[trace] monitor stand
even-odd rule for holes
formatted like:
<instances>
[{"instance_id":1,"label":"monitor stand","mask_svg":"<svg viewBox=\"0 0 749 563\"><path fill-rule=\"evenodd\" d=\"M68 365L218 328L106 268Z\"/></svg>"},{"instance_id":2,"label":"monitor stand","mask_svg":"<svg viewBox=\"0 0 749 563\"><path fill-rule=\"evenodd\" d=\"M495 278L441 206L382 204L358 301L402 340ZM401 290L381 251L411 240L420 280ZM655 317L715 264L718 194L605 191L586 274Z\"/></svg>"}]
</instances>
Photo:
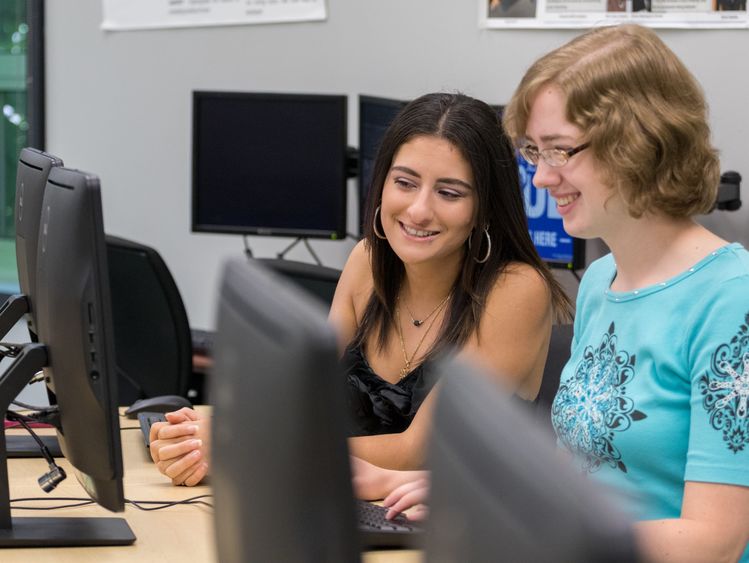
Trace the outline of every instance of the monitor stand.
<instances>
[{"instance_id":1,"label":"monitor stand","mask_svg":"<svg viewBox=\"0 0 749 563\"><path fill-rule=\"evenodd\" d=\"M321 266L323 265L319 258L309 243L308 239L305 237L299 237L293 241L293 242L280 252L277 254L277 258L284 259L286 254L295 246L299 243L302 242L305 246L313 258L317 265Z\"/></svg>"},{"instance_id":2,"label":"monitor stand","mask_svg":"<svg viewBox=\"0 0 749 563\"><path fill-rule=\"evenodd\" d=\"M5 432L0 434L0 547L55 547L131 545L135 540L135 536L125 520L121 518L35 517L11 517L6 444ZM11 403L22 389L40 369L47 365L47 354L45 345L34 343L23 345L19 355L0 377L0 416L4 419Z\"/></svg>"},{"instance_id":3,"label":"monitor stand","mask_svg":"<svg viewBox=\"0 0 749 563\"><path fill-rule=\"evenodd\" d=\"M16 294L8 297L0 308L0 338L4 337L29 311L29 302L25 294ZM30 436L25 434L21 435L6 432L6 449L7 457L43 457L35 440ZM42 436L41 438L53 457L63 457L58 440L56 436Z\"/></svg>"}]
</instances>

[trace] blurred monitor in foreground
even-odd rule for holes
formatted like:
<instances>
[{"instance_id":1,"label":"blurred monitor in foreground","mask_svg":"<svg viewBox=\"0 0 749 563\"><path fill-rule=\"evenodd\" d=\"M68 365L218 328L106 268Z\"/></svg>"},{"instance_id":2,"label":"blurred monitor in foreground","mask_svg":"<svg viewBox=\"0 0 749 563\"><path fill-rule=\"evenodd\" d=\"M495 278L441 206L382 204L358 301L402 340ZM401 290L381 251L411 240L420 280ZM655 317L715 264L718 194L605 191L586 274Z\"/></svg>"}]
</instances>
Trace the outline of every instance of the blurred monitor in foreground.
<instances>
[{"instance_id":1,"label":"blurred monitor in foreground","mask_svg":"<svg viewBox=\"0 0 749 563\"><path fill-rule=\"evenodd\" d=\"M334 330L327 324L324 305L253 261L228 262L220 289L211 396L214 405L212 463L212 483L215 500L215 532L219 560L227 562L268 561L352 561L358 559L359 548L345 437L344 393Z\"/></svg>"},{"instance_id":2,"label":"blurred monitor in foreground","mask_svg":"<svg viewBox=\"0 0 749 563\"><path fill-rule=\"evenodd\" d=\"M564 464L564 459L547 434L537 427L532 415L513 399L502 394L487 376L465 363L450 360L439 366L445 375L437 404L428 464L432 471L429 526L427 532L427 561L532 561L536 563L553 562L628 562L637 560L630 523L613 510L600 490Z\"/></svg>"}]
</instances>

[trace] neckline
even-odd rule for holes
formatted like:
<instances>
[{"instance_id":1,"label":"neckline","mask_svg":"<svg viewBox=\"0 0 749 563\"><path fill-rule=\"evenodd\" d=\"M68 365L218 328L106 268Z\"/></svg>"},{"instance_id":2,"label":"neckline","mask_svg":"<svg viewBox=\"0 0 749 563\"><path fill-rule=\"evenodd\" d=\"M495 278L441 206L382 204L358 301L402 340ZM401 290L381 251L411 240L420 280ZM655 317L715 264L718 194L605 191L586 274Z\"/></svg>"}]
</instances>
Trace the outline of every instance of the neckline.
<instances>
[{"instance_id":1,"label":"neckline","mask_svg":"<svg viewBox=\"0 0 749 563\"><path fill-rule=\"evenodd\" d=\"M614 262L614 271L608 282L604 292L608 301L619 302L624 302L648 296L673 286L688 278L706 266L718 257L730 251L741 247L740 243L734 242L725 245L709 253L692 266L680 273L667 280L648 286L629 291L616 291L611 289L611 285L616 277L616 265Z\"/></svg>"},{"instance_id":2,"label":"neckline","mask_svg":"<svg viewBox=\"0 0 749 563\"><path fill-rule=\"evenodd\" d=\"M414 367L404 376L396 382L391 382L384 378L376 371L372 367L364 351L364 346L362 345L355 347L360 358L363 362L370 373L379 380L387 385L391 386L400 387L402 382L410 379L412 375L422 368L424 361L422 361Z\"/></svg>"}]
</instances>

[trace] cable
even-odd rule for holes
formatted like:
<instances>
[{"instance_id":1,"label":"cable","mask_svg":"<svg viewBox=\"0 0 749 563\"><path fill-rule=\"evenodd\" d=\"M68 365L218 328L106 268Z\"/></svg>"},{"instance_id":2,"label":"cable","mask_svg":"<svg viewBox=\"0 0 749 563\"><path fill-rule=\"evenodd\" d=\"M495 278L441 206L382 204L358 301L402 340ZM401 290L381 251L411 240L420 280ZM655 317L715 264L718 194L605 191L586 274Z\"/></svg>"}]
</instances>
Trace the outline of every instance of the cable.
<instances>
[{"instance_id":1,"label":"cable","mask_svg":"<svg viewBox=\"0 0 749 563\"><path fill-rule=\"evenodd\" d=\"M37 411L43 411L48 410L51 406L38 406L25 403L14 399L11 403L12 404L28 410Z\"/></svg>"},{"instance_id":2,"label":"cable","mask_svg":"<svg viewBox=\"0 0 749 563\"><path fill-rule=\"evenodd\" d=\"M130 504L136 508L145 511L151 511L163 509L182 504L191 505L202 505L213 508L213 505L200 499L208 498L212 498L212 495L201 495L178 501L138 501L127 499L125 499L126 503ZM140 505L146 505L151 504L161 505L162 506L146 507Z\"/></svg>"},{"instance_id":3,"label":"cable","mask_svg":"<svg viewBox=\"0 0 749 563\"><path fill-rule=\"evenodd\" d=\"M88 499L72 497L51 497L47 498L43 497L27 497L25 498L10 499L10 503L22 502L47 501L76 501L72 504L69 504L53 506L38 507L26 506L14 506L13 510L53 510L80 507L95 504L95 503L92 499Z\"/></svg>"},{"instance_id":4,"label":"cable","mask_svg":"<svg viewBox=\"0 0 749 563\"><path fill-rule=\"evenodd\" d=\"M28 384L29 385L37 383L46 381L46 378L43 371L41 370L40 370L32 377Z\"/></svg>"},{"instance_id":5,"label":"cable","mask_svg":"<svg viewBox=\"0 0 749 563\"><path fill-rule=\"evenodd\" d=\"M213 497L209 494L204 494L177 501L143 500L137 500L125 499L125 503L143 511L151 511L164 509L179 505L200 505L213 508L212 504L203 500ZM75 497L26 497L22 498L10 499L10 504L22 502L30 502L69 501L69 504L60 505L48 507L22 506L11 506L15 510L53 510L86 506L95 504L94 500L85 498ZM143 505L158 505L149 507Z\"/></svg>"},{"instance_id":6,"label":"cable","mask_svg":"<svg viewBox=\"0 0 749 563\"><path fill-rule=\"evenodd\" d=\"M247 235L243 235L244 248L245 254L246 254L248 258L254 258L253 253L250 247L249 248L248 237Z\"/></svg>"},{"instance_id":7,"label":"cable","mask_svg":"<svg viewBox=\"0 0 749 563\"><path fill-rule=\"evenodd\" d=\"M23 347L24 346L12 343L0 342L0 357L4 358L5 357L14 358L18 356L23 351Z\"/></svg>"},{"instance_id":8,"label":"cable","mask_svg":"<svg viewBox=\"0 0 749 563\"><path fill-rule=\"evenodd\" d=\"M42 454L48 464L49 471L38 478L38 482L41 488L46 492L50 492L56 488L67 476L63 468L57 465L53 457L44 443L31 428L27 422L28 417L15 413L12 411L8 411L5 416L10 420L17 422L22 425L37 443Z\"/></svg>"}]
</instances>

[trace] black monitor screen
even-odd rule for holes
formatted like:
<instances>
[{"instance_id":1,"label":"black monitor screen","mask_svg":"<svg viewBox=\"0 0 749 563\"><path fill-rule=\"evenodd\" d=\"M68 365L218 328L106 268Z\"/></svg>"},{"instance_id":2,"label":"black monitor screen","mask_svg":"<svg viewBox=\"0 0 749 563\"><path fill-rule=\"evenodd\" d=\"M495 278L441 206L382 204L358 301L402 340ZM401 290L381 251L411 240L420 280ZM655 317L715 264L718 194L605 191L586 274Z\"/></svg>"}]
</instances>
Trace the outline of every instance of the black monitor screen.
<instances>
[{"instance_id":1,"label":"black monitor screen","mask_svg":"<svg viewBox=\"0 0 749 563\"><path fill-rule=\"evenodd\" d=\"M390 124L407 102L394 99L359 95L359 187L358 191L359 199L359 223L361 224L365 216L367 197L371 181L375 159L385 132Z\"/></svg>"},{"instance_id":2,"label":"black monitor screen","mask_svg":"<svg viewBox=\"0 0 749 563\"><path fill-rule=\"evenodd\" d=\"M346 237L346 195L347 101L344 95L320 95L208 92L193 92L193 130L192 231L199 232L315 237L337 239Z\"/></svg>"}]
</instances>

